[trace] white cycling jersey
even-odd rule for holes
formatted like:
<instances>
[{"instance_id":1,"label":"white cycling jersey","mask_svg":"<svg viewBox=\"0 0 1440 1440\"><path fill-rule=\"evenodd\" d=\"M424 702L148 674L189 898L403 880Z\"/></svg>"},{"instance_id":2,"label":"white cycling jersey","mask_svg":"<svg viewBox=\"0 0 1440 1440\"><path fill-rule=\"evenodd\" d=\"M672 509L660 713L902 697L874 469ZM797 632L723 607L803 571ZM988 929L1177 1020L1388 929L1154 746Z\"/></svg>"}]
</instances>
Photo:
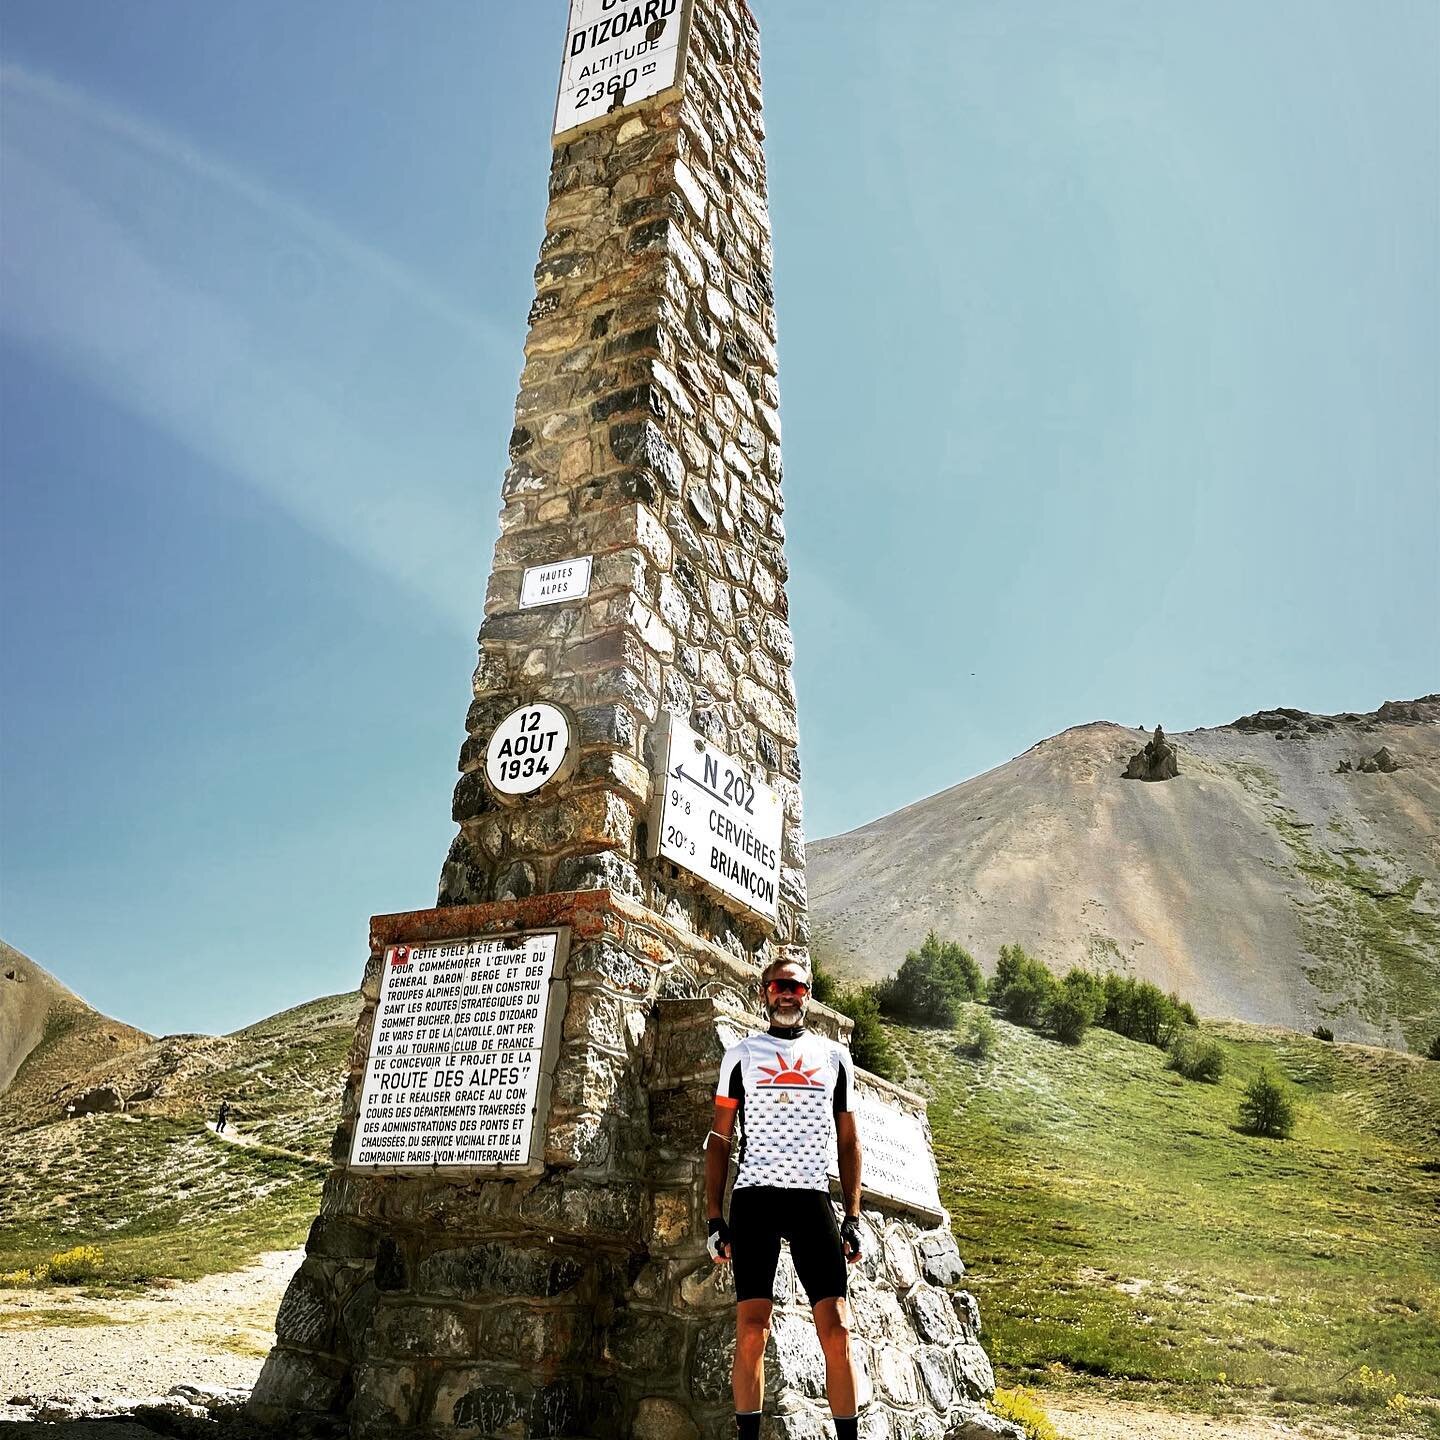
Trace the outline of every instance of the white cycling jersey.
<instances>
[{"instance_id":1,"label":"white cycling jersey","mask_svg":"<svg viewBox=\"0 0 1440 1440\"><path fill-rule=\"evenodd\" d=\"M736 1106L743 1137L735 1189L761 1186L828 1191L833 1116L854 1109L854 1064L847 1048L822 1036L802 1031L798 1037L789 1039L765 1033L748 1036L726 1050L720 1069L717 1103Z\"/></svg>"}]
</instances>

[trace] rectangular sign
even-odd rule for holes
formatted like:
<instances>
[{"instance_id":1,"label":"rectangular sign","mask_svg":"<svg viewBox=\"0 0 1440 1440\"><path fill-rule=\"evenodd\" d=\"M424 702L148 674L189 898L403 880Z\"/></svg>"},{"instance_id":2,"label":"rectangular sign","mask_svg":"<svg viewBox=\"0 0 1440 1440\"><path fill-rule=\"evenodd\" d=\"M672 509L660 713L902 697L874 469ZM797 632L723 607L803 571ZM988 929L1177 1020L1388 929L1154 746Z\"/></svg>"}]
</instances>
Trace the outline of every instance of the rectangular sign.
<instances>
[{"instance_id":1,"label":"rectangular sign","mask_svg":"<svg viewBox=\"0 0 1440 1440\"><path fill-rule=\"evenodd\" d=\"M534 608L588 596L590 588L593 556L586 556L555 563L527 568L523 573L520 603L522 609Z\"/></svg>"},{"instance_id":2,"label":"rectangular sign","mask_svg":"<svg viewBox=\"0 0 1440 1440\"><path fill-rule=\"evenodd\" d=\"M660 745L663 764L656 785L660 793L651 839L651 852L691 872L721 894L769 921L776 920L784 817L782 800L776 791L751 776L746 766L712 745L672 713Z\"/></svg>"},{"instance_id":3,"label":"rectangular sign","mask_svg":"<svg viewBox=\"0 0 1440 1440\"><path fill-rule=\"evenodd\" d=\"M543 1140L544 1109L550 1091L545 1052L559 1043L548 1035L554 990L560 989L557 931L524 936L458 940L422 945L391 945L387 950L350 1159L351 1166L383 1168L529 1166L538 1158L532 1152Z\"/></svg>"},{"instance_id":4,"label":"rectangular sign","mask_svg":"<svg viewBox=\"0 0 1440 1440\"><path fill-rule=\"evenodd\" d=\"M557 136L615 109L648 99L680 83L691 0L572 0L553 135Z\"/></svg>"},{"instance_id":5,"label":"rectangular sign","mask_svg":"<svg viewBox=\"0 0 1440 1440\"><path fill-rule=\"evenodd\" d=\"M878 1090L861 1082L857 1084L854 1109L862 1153L862 1190L928 1213L942 1214L936 1165L924 1124L919 1117ZM830 1175L838 1180L838 1157L832 1149Z\"/></svg>"}]
</instances>

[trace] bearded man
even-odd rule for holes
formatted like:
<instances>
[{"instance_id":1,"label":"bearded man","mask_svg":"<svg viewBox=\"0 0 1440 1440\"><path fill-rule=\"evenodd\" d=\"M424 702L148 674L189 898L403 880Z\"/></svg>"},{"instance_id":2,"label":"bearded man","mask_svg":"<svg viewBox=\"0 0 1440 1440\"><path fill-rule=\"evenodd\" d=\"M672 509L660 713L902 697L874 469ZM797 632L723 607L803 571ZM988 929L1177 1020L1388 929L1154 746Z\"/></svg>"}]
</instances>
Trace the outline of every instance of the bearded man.
<instances>
[{"instance_id":1,"label":"bearded man","mask_svg":"<svg viewBox=\"0 0 1440 1440\"><path fill-rule=\"evenodd\" d=\"M762 998L771 1024L766 1032L749 1036L727 1050L721 1064L712 1128L705 1143L709 1250L715 1264L732 1263L736 1290L736 1344L732 1380L739 1440L759 1440L763 1395L763 1363L773 1304L773 1285L782 1239L788 1242L793 1264L810 1303L825 1361L827 1395L838 1440L856 1440L858 1424L846 1272L860 1257L861 1151L854 1118L854 1067L848 1048L805 1029L812 975L806 963L782 958L769 964L761 974ZM828 1167L832 1134L837 1142L844 1219L838 1225L831 1200ZM728 1221L723 1216L724 1190L738 1123L739 1161Z\"/></svg>"}]
</instances>

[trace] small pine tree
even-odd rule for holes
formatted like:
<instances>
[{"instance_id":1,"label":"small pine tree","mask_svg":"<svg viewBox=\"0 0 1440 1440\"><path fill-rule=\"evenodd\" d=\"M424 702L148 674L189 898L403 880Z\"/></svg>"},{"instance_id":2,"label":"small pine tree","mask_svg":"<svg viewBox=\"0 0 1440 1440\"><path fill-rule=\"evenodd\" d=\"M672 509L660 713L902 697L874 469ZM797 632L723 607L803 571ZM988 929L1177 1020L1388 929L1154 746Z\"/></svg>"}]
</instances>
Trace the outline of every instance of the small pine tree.
<instances>
[{"instance_id":1,"label":"small pine tree","mask_svg":"<svg viewBox=\"0 0 1440 1440\"><path fill-rule=\"evenodd\" d=\"M1294 1105L1275 1076L1267 1069L1260 1072L1247 1086L1240 1102L1240 1128L1247 1133L1279 1139L1289 1138L1293 1130L1295 1118Z\"/></svg>"},{"instance_id":2,"label":"small pine tree","mask_svg":"<svg viewBox=\"0 0 1440 1440\"><path fill-rule=\"evenodd\" d=\"M1440 1061L1440 1033L1436 1033L1438 1034L1433 1038L1427 1051L1427 1058L1432 1061Z\"/></svg>"},{"instance_id":3,"label":"small pine tree","mask_svg":"<svg viewBox=\"0 0 1440 1440\"><path fill-rule=\"evenodd\" d=\"M1313 1037L1319 1040L1327 1042L1333 1042L1335 1037L1333 1030L1329 1027L1322 1025L1317 1025L1312 1032Z\"/></svg>"},{"instance_id":4,"label":"small pine tree","mask_svg":"<svg viewBox=\"0 0 1440 1440\"><path fill-rule=\"evenodd\" d=\"M1103 988L1097 978L1082 969L1071 970L1051 992L1045 1015L1045 1027L1065 1044L1079 1044L1103 1006Z\"/></svg>"},{"instance_id":5,"label":"small pine tree","mask_svg":"<svg viewBox=\"0 0 1440 1440\"><path fill-rule=\"evenodd\" d=\"M839 984L831 974L821 966L820 962L814 962L812 970L812 997L821 1003L833 1007L840 990Z\"/></svg>"},{"instance_id":6,"label":"small pine tree","mask_svg":"<svg viewBox=\"0 0 1440 1440\"><path fill-rule=\"evenodd\" d=\"M881 1012L872 987L838 993L833 1005L852 1020L851 1051L855 1064L885 1079L898 1079L899 1061L881 1021Z\"/></svg>"},{"instance_id":7,"label":"small pine tree","mask_svg":"<svg viewBox=\"0 0 1440 1440\"><path fill-rule=\"evenodd\" d=\"M1005 1017L1017 1025L1039 1026L1049 1010L1056 988L1056 981L1044 963L1029 955L1018 943L1001 947L995 978L990 988L992 1001Z\"/></svg>"},{"instance_id":8,"label":"small pine tree","mask_svg":"<svg viewBox=\"0 0 1440 1440\"><path fill-rule=\"evenodd\" d=\"M881 1011L888 1017L922 1025L951 1027L958 1018L960 1004L978 997L983 988L983 978L975 959L956 942L942 940L931 930L919 951L908 952L897 974L877 987L876 995Z\"/></svg>"},{"instance_id":9,"label":"small pine tree","mask_svg":"<svg viewBox=\"0 0 1440 1440\"><path fill-rule=\"evenodd\" d=\"M973 1060L986 1060L994 1051L997 1040L996 1026L984 1012L972 1014L962 1034L958 1049L961 1054Z\"/></svg>"}]
</instances>

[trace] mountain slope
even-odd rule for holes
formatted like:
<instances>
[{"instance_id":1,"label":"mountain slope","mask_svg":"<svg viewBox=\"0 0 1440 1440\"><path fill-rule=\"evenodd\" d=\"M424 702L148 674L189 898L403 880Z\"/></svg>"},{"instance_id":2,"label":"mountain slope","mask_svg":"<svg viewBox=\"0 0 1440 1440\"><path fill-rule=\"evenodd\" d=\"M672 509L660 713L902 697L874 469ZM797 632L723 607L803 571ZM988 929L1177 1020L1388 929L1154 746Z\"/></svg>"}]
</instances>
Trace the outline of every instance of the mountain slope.
<instances>
[{"instance_id":1,"label":"mountain slope","mask_svg":"<svg viewBox=\"0 0 1440 1440\"><path fill-rule=\"evenodd\" d=\"M147 1034L98 1013L23 953L0 940L0 1096L11 1092L12 1106L22 1100L46 1098L67 1079L97 1063L150 1042Z\"/></svg>"},{"instance_id":2,"label":"mountain slope","mask_svg":"<svg viewBox=\"0 0 1440 1440\"><path fill-rule=\"evenodd\" d=\"M1323 1019L1344 1039L1423 1045L1440 1025L1440 695L1362 715L1315 716L1296 711L1266 711L1221 728L1173 734L1182 774L1159 784L1121 779L1126 762L1147 740L1143 732L1102 722L1067 730L997 769L806 851L814 954L843 977L872 980L891 972L931 928L964 942L988 968L1001 944L1018 940L1053 965L1120 969L1177 990L1207 1014L1308 1029ZM1385 747L1401 767L1391 773L1338 773Z\"/></svg>"},{"instance_id":3,"label":"mountain slope","mask_svg":"<svg viewBox=\"0 0 1440 1440\"><path fill-rule=\"evenodd\" d=\"M1190 1083L1166 1068L1164 1052L1098 1029L1071 1047L993 1017L994 1042L983 1059L963 1039L982 1009L967 1005L956 1031L886 1027L909 1069L907 1082L927 1095L944 1200L985 1319L991 1354L1002 1381L1076 1390L1124 1379L1132 1394L1230 1410L1263 1404L1293 1418L1321 1419L1316 1407L1345 1406L1387 1433L1411 1433L1358 1378L1360 1364L1396 1377L1391 1386L1416 1398L1440 1396L1440 1255L1433 1218L1440 1199L1440 1064L1374 1047L1324 1042L1271 1027L1206 1021L1201 1032L1225 1057L1219 1084ZM1243 1087L1263 1068L1279 1076L1297 1105L1294 1138L1277 1142L1240 1133L1236 1121ZM1415 1412L1415 1430L1440 1437L1440 1401Z\"/></svg>"},{"instance_id":4,"label":"mountain slope","mask_svg":"<svg viewBox=\"0 0 1440 1440\"><path fill-rule=\"evenodd\" d=\"M101 1247L107 1279L191 1278L245 1265L265 1251L298 1245L318 1207L360 1002L357 992L312 1001L226 1036L180 1035L142 1042L124 1053L107 1055L39 1087L26 1087L26 1071L0 1102L0 1133L8 1163L0 1174L0 1273L31 1265L80 1242ZM61 1121L68 1100L98 1086L115 1089L126 1110ZM217 1136L207 1125L222 1098L232 1103L227 1136Z\"/></svg>"}]
</instances>

